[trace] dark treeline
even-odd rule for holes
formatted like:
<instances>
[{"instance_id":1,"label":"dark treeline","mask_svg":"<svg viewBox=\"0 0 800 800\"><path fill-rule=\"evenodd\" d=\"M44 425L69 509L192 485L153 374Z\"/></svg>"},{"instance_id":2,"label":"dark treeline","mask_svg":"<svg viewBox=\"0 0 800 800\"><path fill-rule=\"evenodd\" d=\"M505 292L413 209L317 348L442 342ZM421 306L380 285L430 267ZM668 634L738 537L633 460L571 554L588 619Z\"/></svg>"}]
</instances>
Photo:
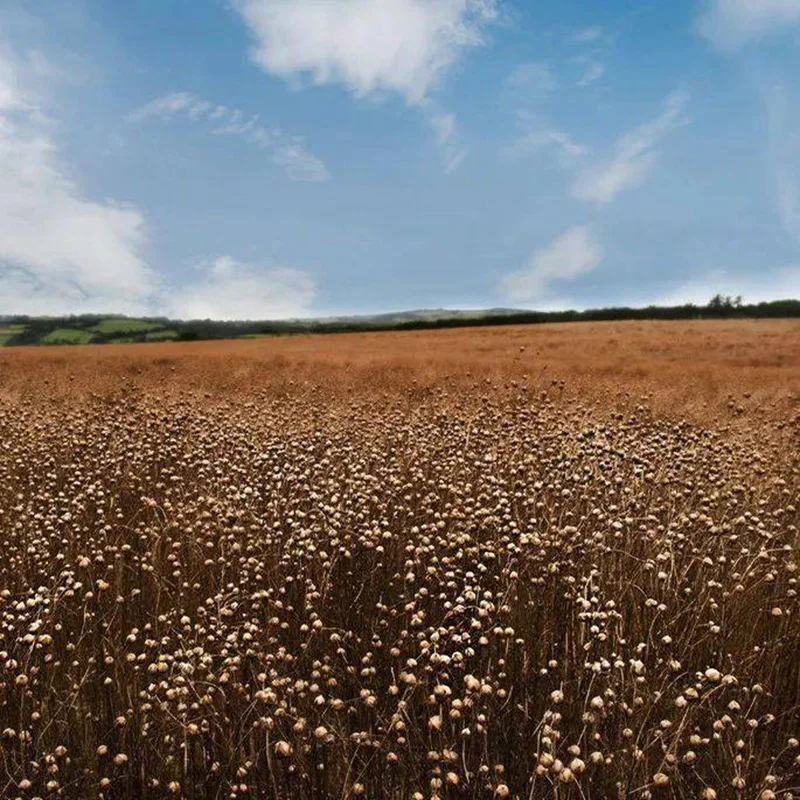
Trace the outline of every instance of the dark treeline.
<instances>
[{"instance_id":1,"label":"dark treeline","mask_svg":"<svg viewBox=\"0 0 800 800\"><path fill-rule=\"evenodd\" d=\"M800 300L788 299L746 305L738 298L716 295L707 305L688 304L668 307L650 306L644 308L614 307L584 310L488 312L483 316L442 312L442 317L415 318L413 314L347 318L273 321L227 321L205 320L179 321L162 318L135 318L153 324L149 331L122 331L107 333L98 332L94 328L108 315L79 315L64 317L31 317L20 315L0 318L0 326L24 325L23 329L13 333L7 340L6 345L38 344L50 333L62 329L90 331L92 343L110 343L116 341L151 341L161 331L170 331L174 340L181 341L303 334L401 330L420 330L444 328L593 321L712 319L739 318L800 318Z\"/></svg>"},{"instance_id":2,"label":"dark treeline","mask_svg":"<svg viewBox=\"0 0 800 800\"><path fill-rule=\"evenodd\" d=\"M614 307L576 311L571 310L551 312L524 311L512 314L500 314L478 319L413 320L395 325L393 329L416 329L518 324L534 324L568 322L615 321L636 320L667 320L733 318L800 318L800 300L789 299L748 305L742 304L732 304L698 306L693 304L669 307L649 306L644 308Z\"/></svg>"}]
</instances>

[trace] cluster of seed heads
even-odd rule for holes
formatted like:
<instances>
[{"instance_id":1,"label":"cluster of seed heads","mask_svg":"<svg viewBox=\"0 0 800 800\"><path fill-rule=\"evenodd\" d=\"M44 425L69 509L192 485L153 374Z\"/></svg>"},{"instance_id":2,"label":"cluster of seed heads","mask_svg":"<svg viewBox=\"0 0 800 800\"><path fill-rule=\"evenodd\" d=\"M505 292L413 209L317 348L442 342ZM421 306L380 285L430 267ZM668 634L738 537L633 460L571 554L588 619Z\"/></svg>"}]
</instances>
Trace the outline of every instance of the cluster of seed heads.
<instances>
[{"instance_id":1,"label":"cluster of seed heads","mask_svg":"<svg viewBox=\"0 0 800 800\"><path fill-rule=\"evenodd\" d=\"M800 787L800 647L798 467L791 450L656 418L643 409L613 414L583 402L556 403L517 386L490 387L470 398L438 390L342 395L289 390L284 396L210 398L149 395L62 408L7 402L0 410L0 795L4 798L542 798L797 798Z\"/></svg>"}]
</instances>

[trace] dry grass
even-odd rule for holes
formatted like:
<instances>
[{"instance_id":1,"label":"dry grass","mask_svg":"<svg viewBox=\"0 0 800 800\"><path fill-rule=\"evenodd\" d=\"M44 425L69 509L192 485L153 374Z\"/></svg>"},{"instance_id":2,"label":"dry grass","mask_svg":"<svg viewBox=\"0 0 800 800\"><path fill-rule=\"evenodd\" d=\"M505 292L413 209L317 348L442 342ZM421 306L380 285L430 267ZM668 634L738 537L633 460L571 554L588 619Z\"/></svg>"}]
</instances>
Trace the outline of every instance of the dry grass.
<instances>
[{"instance_id":1,"label":"dry grass","mask_svg":"<svg viewBox=\"0 0 800 800\"><path fill-rule=\"evenodd\" d=\"M731 399L752 417L789 419L800 410L800 320L754 321L733 321L588 323L461 329L415 332L292 337L255 340L108 346L11 348L0 350L0 391L7 396L79 399L87 394L109 396L121 388L148 391L157 383L163 391L212 391L224 396L283 391L290 381L344 391L402 391L415 379L420 386L472 387L477 378L500 384L516 379L538 387L565 380L571 394L621 408L633 397L647 393L655 412L686 415L694 421L717 422L727 417Z\"/></svg>"},{"instance_id":2,"label":"dry grass","mask_svg":"<svg viewBox=\"0 0 800 800\"><path fill-rule=\"evenodd\" d=\"M375 798L770 798L800 796L800 634L797 433L800 326L791 322L587 325L326 337L244 342L3 351L0 364L0 797Z\"/></svg>"}]
</instances>

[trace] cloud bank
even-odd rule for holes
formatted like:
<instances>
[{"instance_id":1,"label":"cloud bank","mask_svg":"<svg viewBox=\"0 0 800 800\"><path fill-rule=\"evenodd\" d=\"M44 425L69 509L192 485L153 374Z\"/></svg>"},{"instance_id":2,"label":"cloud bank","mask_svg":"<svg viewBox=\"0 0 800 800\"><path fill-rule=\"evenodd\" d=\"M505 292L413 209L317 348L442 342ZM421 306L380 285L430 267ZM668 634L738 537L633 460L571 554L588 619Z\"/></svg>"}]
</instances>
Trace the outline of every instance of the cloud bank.
<instances>
[{"instance_id":1,"label":"cloud bank","mask_svg":"<svg viewBox=\"0 0 800 800\"><path fill-rule=\"evenodd\" d=\"M61 158L52 125L32 92L26 89L24 78L12 55L0 49L0 245L0 310L26 314L71 313L112 310L132 314L143 313L157 287L157 279L143 257L146 240L145 221L142 212L133 206L108 200L98 201L87 198Z\"/></svg>"},{"instance_id":2,"label":"cloud bank","mask_svg":"<svg viewBox=\"0 0 800 800\"><path fill-rule=\"evenodd\" d=\"M767 270L756 276L732 274L725 270L715 270L702 274L683 283L666 295L655 299L654 304L668 306L690 303L703 306L716 294L735 296L740 295L745 303L769 302L778 299L795 299L800 297L800 265L793 265L774 270Z\"/></svg>"},{"instance_id":3,"label":"cloud bank","mask_svg":"<svg viewBox=\"0 0 800 800\"><path fill-rule=\"evenodd\" d=\"M307 272L290 268L264 268L241 262L228 254L198 265L198 278L174 291L173 299L165 304L165 313L170 317L184 319L260 320L267 319L282 319L308 315L315 295L315 283Z\"/></svg>"}]
</instances>

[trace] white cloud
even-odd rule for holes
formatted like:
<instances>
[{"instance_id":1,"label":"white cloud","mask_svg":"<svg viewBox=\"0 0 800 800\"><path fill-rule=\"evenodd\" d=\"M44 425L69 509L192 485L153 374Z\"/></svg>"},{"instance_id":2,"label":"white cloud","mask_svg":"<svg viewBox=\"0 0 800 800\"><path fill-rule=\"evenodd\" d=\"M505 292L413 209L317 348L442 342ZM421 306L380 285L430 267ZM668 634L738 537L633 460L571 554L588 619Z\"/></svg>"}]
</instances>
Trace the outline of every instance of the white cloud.
<instances>
[{"instance_id":1,"label":"white cloud","mask_svg":"<svg viewBox=\"0 0 800 800\"><path fill-rule=\"evenodd\" d=\"M573 58L572 62L580 67L581 72L574 80L574 85L580 88L587 88L602 78L606 72L605 62L608 58L615 42L617 34L607 31L600 26L591 26L578 31L572 35L571 41L584 46L583 53Z\"/></svg>"},{"instance_id":2,"label":"white cloud","mask_svg":"<svg viewBox=\"0 0 800 800\"><path fill-rule=\"evenodd\" d=\"M486 27L498 18L498 0L323 0L232 0L233 6L247 25L253 37L252 60L269 74L295 82L306 78L316 85L341 84L358 97L387 93L399 94L411 105L419 107L443 150L445 169L449 173L462 162L467 152L458 135L455 116L432 105L430 93L457 61L464 51L484 44Z\"/></svg>"},{"instance_id":3,"label":"white cloud","mask_svg":"<svg viewBox=\"0 0 800 800\"><path fill-rule=\"evenodd\" d=\"M25 80L12 56L0 49L0 247L0 311L26 314L91 312L96 310L142 313L157 287L156 278L144 260L145 222L142 213L134 207L107 200L100 202L85 197L63 162L53 135L53 128L33 94L24 87Z\"/></svg>"},{"instance_id":4,"label":"white cloud","mask_svg":"<svg viewBox=\"0 0 800 800\"><path fill-rule=\"evenodd\" d=\"M524 302L547 300L552 282L567 281L588 273L597 267L603 256L602 247L594 238L589 228L585 226L574 226L557 238L546 247L533 253L525 267L520 271L506 275L501 282L501 292L512 301Z\"/></svg>"},{"instance_id":5,"label":"white cloud","mask_svg":"<svg viewBox=\"0 0 800 800\"><path fill-rule=\"evenodd\" d=\"M314 0L233 0L233 6L248 26L255 40L251 53L253 61L272 75L289 79L308 76L317 85L340 83L360 97L380 91L397 92L413 104L420 104L431 89L453 65L464 50L484 43L485 26L497 18L497 0Z\"/></svg>"},{"instance_id":6,"label":"white cloud","mask_svg":"<svg viewBox=\"0 0 800 800\"><path fill-rule=\"evenodd\" d=\"M427 110L426 115L428 123L433 131L442 150L445 172L449 174L457 168L468 154L468 148L462 142L455 115L452 113L440 110L434 104L426 105Z\"/></svg>"},{"instance_id":7,"label":"white cloud","mask_svg":"<svg viewBox=\"0 0 800 800\"><path fill-rule=\"evenodd\" d=\"M155 99L127 115L130 122L143 122L155 117L163 119L169 119L175 115L184 111L188 112L192 106L199 102L195 96L187 92L175 92Z\"/></svg>"},{"instance_id":8,"label":"white cloud","mask_svg":"<svg viewBox=\"0 0 800 800\"><path fill-rule=\"evenodd\" d=\"M720 50L727 51L737 50L750 43L780 32L800 23L800 0L709 0L706 4L706 9L697 20L697 30Z\"/></svg>"},{"instance_id":9,"label":"white cloud","mask_svg":"<svg viewBox=\"0 0 800 800\"><path fill-rule=\"evenodd\" d=\"M0 48L0 112L4 113L20 107L23 103L21 90L19 86L16 71L9 57Z\"/></svg>"},{"instance_id":10,"label":"white cloud","mask_svg":"<svg viewBox=\"0 0 800 800\"><path fill-rule=\"evenodd\" d=\"M654 304L668 306L689 303L704 305L717 293L734 297L740 295L745 303L756 303L774 300L800 298L800 264L769 271L760 272L757 276L732 274L724 270L714 270L685 282L667 294L657 299Z\"/></svg>"},{"instance_id":11,"label":"white cloud","mask_svg":"<svg viewBox=\"0 0 800 800\"><path fill-rule=\"evenodd\" d=\"M563 166L570 167L589 153L589 148L577 142L567 133L551 126L547 120L539 115L522 111L517 113L523 130L512 143L501 152L505 155L515 157L521 157L531 155L554 147Z\"/></svg>"},{"instance_id":12,"label":"white cloud","mask_svg":"<svg viewBox=\"0 0 800 800\"><path fill-rule=\"evenodd\" d=\"M619 192L641 185L657 161L657 146L668 133L684 122L684 111L689 98L684 92L676 91L667 96L662 113L654 120L638 127L626 134L617 141L613 157L608 161L593 165L578 175L572 186L572 196L584 201L605 204L611 201Z\"/></svg>"},{"instance_id":13,"label":"white cloud","mask_svg":"<svg viewBox=\"0 0 800 800\"><path fill-rule=\"evenodd\" d=\"M289 135L277 128L268 128L261 123L258 115L248 115L239 109L212 103L188 92L176 92L155 99L128 115L130 122L143 122L155 118L167 120L182 116L192 122L209 124L211 134L240 137L251 144L269 152L273 163L282 168L292 180L312 182L329 180L330 175L323 161L308 151L301 138Z\"/></svg>"},{"instance_id":14,"label":"white cloud","mask_svg":"<svg viewBox=\"0 0 800 800\"><path fill-rule=\"evenodd\" d=\"M605 34L604 29L600 26L590 26L581 29L575 32L572 38L574 42L586 44L593 43L605 38Z\"/></svg>"},{"instance_id":15,"label":"white cloud","mask_svg":"<svg viewBox=\"0 0 800 800\"><path fill-rule=\"evenodd\" d=\"M0 271L0 313L40 315L86 313L167 314L188 318L278 318L305 314L316 290L312 278L303 271L287 268L261 269L224 256L202 265L197 279L168 291L142 257L146 239L144 214L134 207L107 200L100 202L86 198L63 162L55 140L53 123L48 119L39 96L28 88L30 63L16 60L0 47ZM139 120L183 114L192 119L213 121L219 134L240 135L271 148L274 159L287 169L312 177L320 167L294 140L267 129L233 109L211 105L185 92L158 99L133 115Z\"/></svg>"},{"instance_id":16,"label":"white cloud","mask_svg":"<svg viewBox=\"0 0 800 800\"><path fill-rule=\"evenodd\" d=\"M524 93L527 100L543 99L558 88L558 81L549 64L545 62L525 62L516 66L506 79L506 85L520 94Z\"/></svg>"},{"instance_id":17,"label":"white cloud","mask_svg":"<svg viewBox=\"0 0 800 800\"><path fill-rule=\"evenodd\" d=\"M581 78L577 82L576 86L583 88L588 86L595 82L604 76L605 72L605 68L603 64L599 62L593 62L589 64Z\"/></svg>"},{"instance_id":18,"label":"white cloud","mask_svg":"<svg viewBox=\"0 0 800 800\"><path fill-rule=\"evenodd\" d=\"M200 275L196 281L175 289L172 300L164 303L164 313L174 318L187 319L215 319L258 320L291 318L308 315L309 307L315 296L315 283L307 272L290 268L263 268L238 261L228 254L198 265Z\"/></svg>"},{"instance_id":19,"label":"white cloud","mask_svg":"<svg viewBox=\"0 0 800 800\"><path fill-rule=\"evenodd\" d=\"M556 128L539 109L544 101L558 88L560 83L547 62L525 62L516 66L505 80L506 87L512 91L514 99L520 102L516 114L520 131L512 143L501 150L502 155L514 157L526 156L551 148L555 149L561 162L566 166L572 166L575 161L588 153L588 149L575 141L569 134Z\"/></svg>"}]
</instances>

